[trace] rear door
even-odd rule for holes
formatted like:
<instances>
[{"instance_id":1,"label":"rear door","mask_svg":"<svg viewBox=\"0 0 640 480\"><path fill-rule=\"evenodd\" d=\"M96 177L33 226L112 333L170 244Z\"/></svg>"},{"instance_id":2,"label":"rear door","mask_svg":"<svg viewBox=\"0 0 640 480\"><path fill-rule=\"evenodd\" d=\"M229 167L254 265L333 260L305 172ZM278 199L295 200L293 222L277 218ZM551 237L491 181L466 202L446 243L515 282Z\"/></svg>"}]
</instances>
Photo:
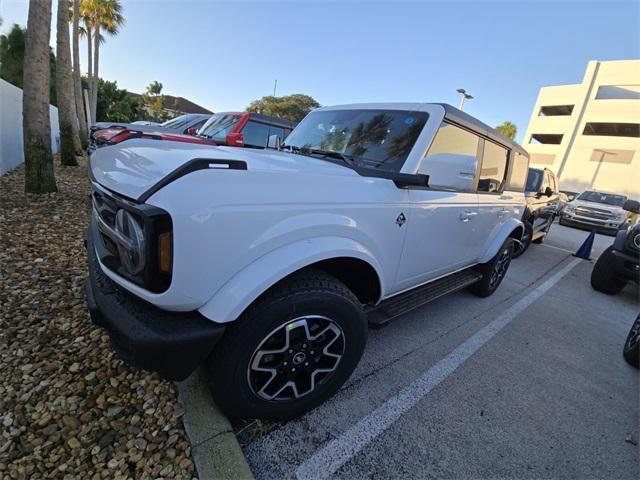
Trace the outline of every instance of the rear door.
<instances>
[{"instance_id":1,"label":"rear door","mask_svg":"<svg viewBox=\"0 0 640 480\"><path fill-rule=\"evenodd\" d=\"M481 165L477 185L478 200L477 241L473 245L470 254L475 262L484 254L490 242L495 236L507 219L521 214L519 200L512 192L504 191L508 164L509 150L503 146L486 139L482 143Z\"/></svg>"}]
</instances>

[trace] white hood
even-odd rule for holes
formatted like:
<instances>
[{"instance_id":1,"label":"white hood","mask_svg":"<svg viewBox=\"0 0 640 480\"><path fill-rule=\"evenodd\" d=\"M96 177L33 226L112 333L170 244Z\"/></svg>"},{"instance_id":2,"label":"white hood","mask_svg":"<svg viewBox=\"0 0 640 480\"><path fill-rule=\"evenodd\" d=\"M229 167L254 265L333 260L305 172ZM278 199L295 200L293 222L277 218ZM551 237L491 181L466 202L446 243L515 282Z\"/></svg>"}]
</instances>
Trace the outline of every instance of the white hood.
<instances>
[{"instance_id":1,"label":"white hood","mask_svg":"<svg viewBox=\"0 0 640 480\"><path fill-rule=\"evenodd\" d=\"M98 149L90 157L90 167L92 176L99 184L128 198L137 199L178 168L195 159L225 160L245 162L248 170L263 170L293 173L301 172L328 175L358 175L349 168L321 159L281 151L193 144L188 143L147 139L131 139L119 144Z\"/></svg>"}]
</instances>

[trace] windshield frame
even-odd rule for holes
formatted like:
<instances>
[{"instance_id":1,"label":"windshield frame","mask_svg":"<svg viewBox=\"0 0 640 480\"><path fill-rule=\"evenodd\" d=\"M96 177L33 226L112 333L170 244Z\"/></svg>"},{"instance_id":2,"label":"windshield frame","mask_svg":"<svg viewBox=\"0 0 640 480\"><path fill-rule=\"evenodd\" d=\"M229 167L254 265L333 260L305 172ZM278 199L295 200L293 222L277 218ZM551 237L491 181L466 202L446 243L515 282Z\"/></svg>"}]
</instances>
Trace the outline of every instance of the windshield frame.
<instances>
[{"instance_id":1,"label":"windshield frame","mask_svg":"<svg viewBox=\"0 0 640 480\"><path fill-rule=\"evenodd\" d=\"M528 172L527 179L525 185L525 193L536 193L540 192L541 187L544 182L544 169L532 168L530 167ZM534 172L540 176L534 190L528 188L529 186L529 176Z\"/></svg>"},{"instance_id":2,"label":"windshield frame","mask_svg":"<svg viewBox=\"0 0 640 480\"><path fill-rule=\"evenodd\" d=\"M387 172L396 174L403 173L415 174L417 169L416 160L421 152L426 148L424 140L429 135L424 131L433 123L431 115L435 113L432 108L417 108L421 107L432 107L432 105L410 104L365 104L318 108L307 115L286 138L283 149L292 148L299 153L322 157L326 152L326 160L343 163L355 169ZM336 119L336 123L331 119L325 124L347 129L348 135L346 143L337 148L322 148L321 144L322 134L313 139L315 130L313 124L309 130L305 129L309 122L322 126L322 119L311 120L309 117L325 114L351 113L355 116L371 112L354 122L350 119ZM367 142L360 144L366 147L360 156L353 150L359 146L351 142L358 125L368 125L376 114L389 114L396 133L387 131L383 142ZM407 129L411 129L409 122L403 131L403 126L399 121L403 115L414 116L422 127L414 133L415 138L408 138L413 143L404 145L396 155L389 156L383 146L380 152L382 143L402 138ZM305 132L305 137L295 138L301 134L301 130ZM323 130L328 135L332 134L333 130ZM310 138L310 142L305 144L301 142Z\"/></svg>"},{"instance_id":3,"label":"windshield frame","mask_svg":"<svg viewBox=\"0 0 640 480\"><path fill-rule=\"evenodd\" d=\"M309 115L317 111L340 110L399 110L408 111L425 112L429 115L426 123L405 160L404 164L400 170L399 174L418 175L423 157L437 131L439 126L445 115L445 111L442 105L435 104L407 103L368 103L364 104L353 104L325 107L321 107L312 111ZM327 159L328 161L341 162L340 160L334 159ZM297 125L289 135L293 134L298 127Z\"/></svg>"}]
</instances>

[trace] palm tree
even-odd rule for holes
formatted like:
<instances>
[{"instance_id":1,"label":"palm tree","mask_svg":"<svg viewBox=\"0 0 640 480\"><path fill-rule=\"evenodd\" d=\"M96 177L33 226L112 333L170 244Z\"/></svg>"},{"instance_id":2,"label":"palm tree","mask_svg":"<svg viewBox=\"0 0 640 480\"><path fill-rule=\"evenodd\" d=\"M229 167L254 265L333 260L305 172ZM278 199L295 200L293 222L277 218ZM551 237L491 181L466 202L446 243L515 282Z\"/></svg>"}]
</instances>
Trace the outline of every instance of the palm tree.
<instances>
[{"instance_id":1,"label":"palm tree","mask_svg":"<svg viewBox=\"0 0 640 480\"><path fill-rule=\"evenodd\" d=\"M513 123L509 121L506 121L496 127L496 131L497 130L504 135L512 140L514 140L516 136L517 132L517 126Z\"/></svg>"},{"instance_id":2,"label":"palm tree","mask_svg":"<svg viewBox=\"0 0 640 480\"><path fill-rule=\"evenodd\" d=\"M49 62L49 43L51 23L51 0L29 0L29 7L25 51L23 89L23 134L25 165L25 192L30 193L45 193L57 191L53 167L53 160L51 148L51 132L49 112L49 85L50 81Z\"/></svg>"},{"instance_id":3,"label":"palm tree","mask_svg":"<svg viewBox=\"0 0 640 480\"><path fill-rule=\"evenodd\" d=\"M87 149L88 139L87 117L85 113L84 102L82 90L81 77L79 46L79 40L80 0L71 0L73 4L73 9L71 13L72 23L72 38L73 60L73 71L72 73L76 112L78 120L80 141L83 149Z\"/></svg>"},{"instance_id":4,"label":"palm tree","mask_svg":"<svg viewBox=\"0 0 640 480\"><path fill-rule=\"evenodd\" d=\"M80 14L83 18L88 42L88 52L90 111L92 124L96 121L97 96L99 69L99 52L100 44L105 40L101 32L103 31L113 36L117 35L120 27L124 24L124 18L122 14L122 8L120 0L82 0L80 6Z\"/></svg>"},{"instance_id":5,"label":"palm tree","mask_svg":"<svg viewBox=\"0 0 640 480\"><path fill-rule=\"evenodd\" d=\"M58 0L57 15L57 32L56 47L57 57L56 80L60 133L60 158L62 165L76 166L77 162L75 155L76 149L76 140L78 129L77 120L74 120L75 110L74 93L71 72L71 64L68 19L69 11L68 0Z\"/></svg>"}]
</instances>

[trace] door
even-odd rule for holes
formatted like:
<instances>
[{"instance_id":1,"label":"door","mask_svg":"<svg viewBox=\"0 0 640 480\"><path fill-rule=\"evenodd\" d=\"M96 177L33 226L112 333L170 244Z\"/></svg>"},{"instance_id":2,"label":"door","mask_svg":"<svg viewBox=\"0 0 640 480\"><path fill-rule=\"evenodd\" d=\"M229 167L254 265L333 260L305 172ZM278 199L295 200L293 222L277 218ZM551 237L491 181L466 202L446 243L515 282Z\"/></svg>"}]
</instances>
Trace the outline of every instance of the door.
<instances>
[{"instance_id":1,"label":"door","mask_svg":"<svg viewBox=\"0 0 640 480\"><path fill-rule=\"evenodd\" d=\"M469 264L469 251L472 245L478 216L477 195L473 193L465 193L419 190L410 190L409 195L412 213L408 216L406 239L398 275L398 289L402 290L441 276L459 269Z\"/></svg>"},{"instance_id":2,"label":"door","mask_svg":"<svg viewBox=\"0 0 640 480\"><path fill-rule=\"evenodd\" d=\"M520 207L514 195L504 190L506 179L509 151L504 147L489 140L483 140L482 159L477 187L478 201L477 242L474 243L470 252L474 262L484 255L490 243L508 218L520 217L521 213Z\"/></svg>"},{"instance_id":3,"label":"door","mask_svg":"<svg viewBox=\"0 0 640 480\"><path fill-rule=\"evenodd\" d=\"M418 172L429 176L429 189L413 189L409 191L410 212L406 226L407 232L397 278L397 291L404 290L463 268L471 263L470 251L478 238L477 226L478 208L477 194L472 191L477 169L480 140L478 136L471 132L444 121L439 128L426 155L422 160Z\"/></svg>"},{"instance_id":4,"label":"door","mask_svg":"<svg viewBox=\"0 0 640 480\"><path fill-rule=\"evenodd\" d=\"M545 169L543 173L544 177L539 192L536 193L532 199L530 210L533 216L532 227L533 225L533 234L534 238L547 231L551 225L557 213L559 200L559 194L554 175ZM550 189L551 195L546 194L548 188Z\"/></svg>"}]
</instances>

